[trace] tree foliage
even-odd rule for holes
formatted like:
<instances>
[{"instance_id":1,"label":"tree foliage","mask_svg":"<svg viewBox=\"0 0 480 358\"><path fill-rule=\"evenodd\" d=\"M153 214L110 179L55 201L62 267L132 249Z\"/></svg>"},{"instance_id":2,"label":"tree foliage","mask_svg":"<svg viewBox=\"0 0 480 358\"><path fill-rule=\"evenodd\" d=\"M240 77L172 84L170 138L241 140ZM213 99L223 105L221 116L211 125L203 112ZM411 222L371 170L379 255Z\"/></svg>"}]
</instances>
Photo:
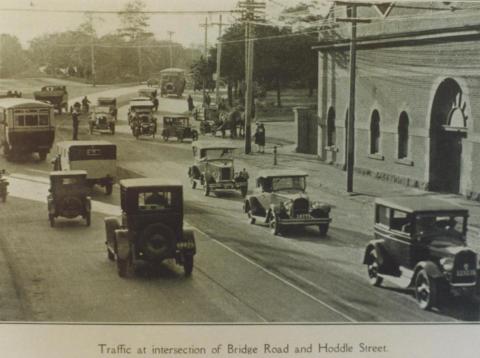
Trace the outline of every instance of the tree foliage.
<instances>
[{"instance_id":1,"label":"tree foliage","mask_svg":"<svg viewBox=\"0 0 480 358\"><path fill-rule=\"evenodd\" d=\"M27 59L19 41L17 37L11 35L5 34L0 34L0 77L11 77L23 71L27 63Z\"/></svg>"}]
</instances>

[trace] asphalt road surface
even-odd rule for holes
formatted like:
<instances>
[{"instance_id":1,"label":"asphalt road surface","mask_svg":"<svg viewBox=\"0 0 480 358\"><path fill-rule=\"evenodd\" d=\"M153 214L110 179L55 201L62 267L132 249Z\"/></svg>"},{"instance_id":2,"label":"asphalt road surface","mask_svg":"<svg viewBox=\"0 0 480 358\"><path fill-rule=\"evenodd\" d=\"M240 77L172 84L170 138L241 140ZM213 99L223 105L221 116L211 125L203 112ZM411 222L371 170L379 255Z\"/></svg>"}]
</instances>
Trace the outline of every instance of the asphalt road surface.
<instances>
[{"instance_id":1,"label":"asphalt road surface","mask_svg":"<svg viewBox=\"0 0 480 358\"><path fill-rule=\"evenodd\" d=\"M82 220L58 219L56 228L50 228L47 216L46 200L50 162L39 162L31 156L9 164L0 156L0 168L6 168L10 174L10 194L6 204L0 204L0 286L2 290L0 319L14 321L107 322L433 322L465 320L478 320L478 305L455 299L449 300L441 311L420 311L410 292L399 288L399 282L387 281L384 288L374 288L368 285L365 267L361 264L364 246L370 238L359 230L348 226L348 220L337 219L336 215L348 212L348 207L334 210L332 225L327 237L319 237L316 228L290 232L284 237L274 237L268 228L260 225L250 225L242 211L242 198L236 194L205 197L202 191L190 188L186 173L192 159L190 143L164 142L159 136L154 139L147 137L137 140L130 134L126 121L126 106L119 110L119 123L115 136L89 134L84 122L79 139L102 138L118 145L118 165L142 176L161 177L174 177L184 182L186 225L194 229L198 246L192 278L185 278L181 267L167 261L158 267L140 266L134 276L124 279L118 277L115 264L107 260L103 218L119 213L118 186L109 198L97 187L92 193L94 214L91 227L87 228ZM58 116L57 121L57 140L71 139L71 124L68 116ZM183 112L186 107L186 99L160 99L160 108L169 112ZM370 225L370 217L365 225Z\"/></svg>"}]
</instances>

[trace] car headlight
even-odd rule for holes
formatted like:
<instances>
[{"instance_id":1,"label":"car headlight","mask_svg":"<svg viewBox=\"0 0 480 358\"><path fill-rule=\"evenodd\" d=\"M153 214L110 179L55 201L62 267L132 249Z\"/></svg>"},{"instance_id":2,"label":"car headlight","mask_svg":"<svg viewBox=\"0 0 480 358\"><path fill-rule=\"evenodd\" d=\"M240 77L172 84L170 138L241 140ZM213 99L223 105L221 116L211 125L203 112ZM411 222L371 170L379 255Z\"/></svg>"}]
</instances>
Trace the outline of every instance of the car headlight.
<instances>
[{"instance_id":1,"label":"car headlight","mask_svg":"<svg viewBox=\"0 0 480 358\"><path fill-rule=\"evenodd\" d=\"M444 258L440 259L440 263L441 265L445 271L450 271L452 270L454 265L454 261L453 258L449 257Z\"/></svg>"}]
</instances>

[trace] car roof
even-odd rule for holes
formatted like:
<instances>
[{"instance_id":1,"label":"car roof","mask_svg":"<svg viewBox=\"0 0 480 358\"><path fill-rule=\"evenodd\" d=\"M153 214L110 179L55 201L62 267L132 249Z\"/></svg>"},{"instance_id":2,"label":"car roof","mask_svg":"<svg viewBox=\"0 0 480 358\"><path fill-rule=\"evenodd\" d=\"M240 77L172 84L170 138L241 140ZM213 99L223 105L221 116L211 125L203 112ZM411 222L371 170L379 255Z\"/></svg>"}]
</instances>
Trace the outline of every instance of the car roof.
<instances>
[{"instance_id":1,"label":"car roof","mask_svg":"<svg viewBox=\"0 0 480 358\"><path fill-rule=\"evenodd\" d=\"M175 114L171 115L164 115L163 118L182 118L189 119L191 118L187 115Z\"/></svg>"},{"instance_id":2,"label":"car roof","mask_svg":"<svg viewBox=\"0 0 480 358\"><path fill-rule=\"evenodd\" d=\"M168 68L161 70L160 73L175 72L179 72L177 73L184 72L185 72L185 70L180 68Z\"/></svg>"},{"instance_id":3,"label":"car roof","mask_svg":"<svg viewBox=\"0 0 480 358\"><path fill-rule=\"evenodd\" d=\"M110 113L110 107L104 106L94 106L93 109L96 113L103 112Z\"/></svg>"},{"instance_id":4,"label":"car roof","mask_svg":"<svg viewBox=\"0 0 480 358\"><path fill-rule=\"evenodd\" d=\"M57 146L61 147L82 146L91 146L95 145L95 146L99 145L102 146L106 145L111 146L115 146L115 144L102 140L86 140L80 141L82 140L78 140L76 141L66 141L56 142Z\"/></svg>"},{"instance_id":5,"label":"car roof","mask_svg":"<svg viewBox=\"0 0 480 358\"><path fill-rule=\"evenodd\" d=\"M153 103L149 100L146 100L146 98L144 98L140 101L141 100L135 100L130 102L130 107L141 107L139 106L148 107L146 106L154 108L153 107Z\"/></svg>"},{"instance_id":6,"label":"car roof","mask_svg":"<svg viewBox=\"0 0 480 358\"><path fill-rule=\"evenodd\" d=\"M257 177L263 177L261 178L272 177L293 177L291 176L300 177L304 177L309 175L305 172L298 170L284 170L274 169L270 169L268 170L263 170L258 173Z\"/></svg>"},{"instance_id":7,"label":"car roof","mask_svg":"<svg viewBox=\"0 0 480 358\"><path fill-rule=\"evenodd\" d=\"M52 105L39 101L31 99L21 98L1 98L0 101L0 107L7 108L28 107L35 107L50 108L53 106Z\"/></svg>"},{"instance_id":8,"label":"car roof","mask_svg":"<svg viewBox=\"0 0 480 358\"><path fill-rule=\"evenodd\" d=\"M403 196L385 197L375 199L376 205L381 205L393 208L401 211L410 212L420 212L443 211L461 211L468 212L468 210L460 206L441 199L435 196L415 195L407 195Z\"/></svg>"},{"instance_id":9,"label":"car roof","mask_svg":"<svg viewBox=\"0 0 480 358\"><path fill-rule=\"evenodd\" d=\"M164 186L173 187L182 187L182 183L180 181L172 179L154 178L134 178L132 179L126 179L120 180L120 185L125 188L138 188L161 187L166 187Z\"/></svg>"},{"instance_id":10,"label":"car roof","mask_svg":"<svg viewBox=\"0 0 480 358\"><path fill-rule=\"evenodd\" d=\"M196 147L200 149L238 149L238 147L227 142L225 143L221 142L195 141L193 142L192 143L192 147Z\"/></svg>"},{"instance_id":11,"label":"car roof","mask_svg":"<svg viewBox=\"0 0 480 358\"><path fill-rule=\"evenodd\" d=\"M50 176L69 176L78 175L82 175L86 176L87 175L87 171L85 170L69 170L67 171L54 171L50 172Z\"/></svg>"}]
</instances>

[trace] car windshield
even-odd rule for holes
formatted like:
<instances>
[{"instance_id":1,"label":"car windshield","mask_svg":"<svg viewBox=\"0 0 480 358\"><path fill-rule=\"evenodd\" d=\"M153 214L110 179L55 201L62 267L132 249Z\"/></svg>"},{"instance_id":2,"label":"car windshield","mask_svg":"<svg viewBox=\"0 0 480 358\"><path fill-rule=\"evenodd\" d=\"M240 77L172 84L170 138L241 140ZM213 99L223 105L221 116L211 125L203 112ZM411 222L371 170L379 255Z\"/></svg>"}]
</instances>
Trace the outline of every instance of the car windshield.
<instances>
[{"instance_id":1,"label":"car windshield","mask_svg":"<svg viewBox=\"0 0 480 358\"><path fill-rule=\"evenodd\" d=\"M166 191L157 190L155 191L151 191L139 193L138 202L138 207L140 211L146 211L163 210L170 209L174 208L174 196L172 192Z\"/></svg>"},{"instance_id":2,"label":"car windshield","mask_svg":"<svg viewBox=\"0 0 480 358\"><path fill-rule=\"evenodd\" d=\"M202 150L202 154L201 157L204 157L208 159L233 159L233 149L227 148L218 148L214 149L206 149Z\"/></svg>"},{"instance_id":3,"label":"car windshield","mask_svg":"<svg viewBox=\"0 0 480 358\"><path fill-rule=\"evenodd\" d=\"M295 176L291 176L293 177L276 177L272 178L272 191L287 190L300 190L304 191L306 187L306 182L305 177Z\"/></svg>"},{"instance_id":4,"label":"car windshield","mask_svg":"<svg viewBox=\"0 0 480 358\"><path fill-rule=\"evenodd\" d=\"M416 233L423 236L428 236L433 235L432 239L445 237L446 236L455 236L459 237L465 234L465 224L466 217L456 214L442 214L440 215L416 215Z\"/></svg>"}]
</instances>

